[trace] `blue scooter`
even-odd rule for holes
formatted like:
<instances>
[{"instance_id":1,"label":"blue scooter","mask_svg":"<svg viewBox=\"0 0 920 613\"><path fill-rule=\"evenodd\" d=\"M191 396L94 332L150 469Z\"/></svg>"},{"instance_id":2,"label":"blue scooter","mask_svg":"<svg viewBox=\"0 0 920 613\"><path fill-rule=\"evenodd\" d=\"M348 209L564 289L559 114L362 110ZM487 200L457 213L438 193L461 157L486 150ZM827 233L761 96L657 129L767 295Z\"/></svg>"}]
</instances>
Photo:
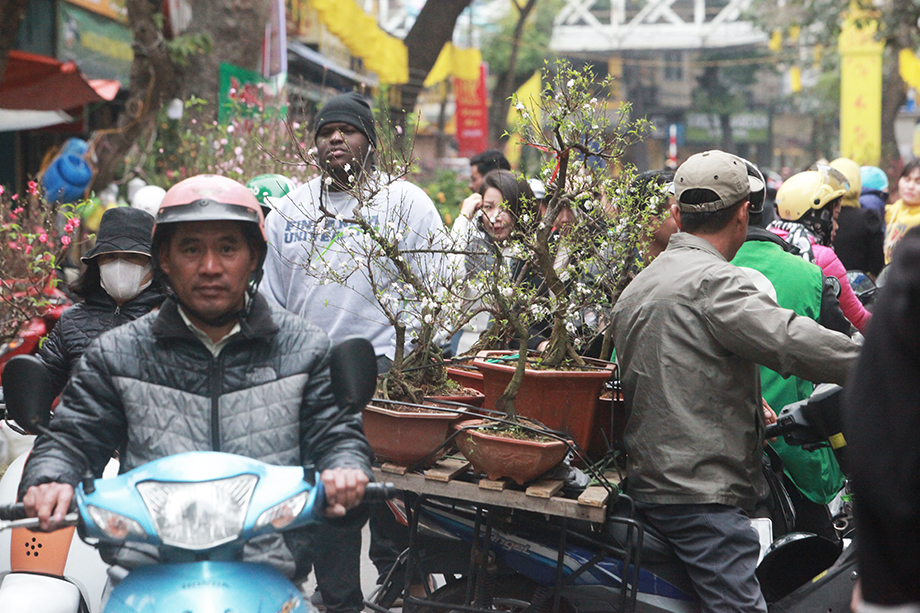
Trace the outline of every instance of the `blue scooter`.
<instances>
[{"instance_id":1,"label":"blue scooter","mask_svg":"<svg viewBox=\"0 0 920 613\"><path fill-rule=\"evenodd\" d=\"M113 588L103 613L226 613L306 613L313 608L283 574L269 565L238 561L244 544L257 537L296 529L321 521L325 497L321 480L301 467L275 466L245 457L199 450L161 458L112 479L96 480L87 476L76 489L76 511L66 515L65 525L77 525L81 539L96 546L141 543L158 548L160 563L135 568ZM374 393L376 359L369 341L350 338L332 349L332 387L341 412L326 427L334 425L341 417L361 410ZM23 429L55 437L46 427L49 405L38 392L47 373L40 361L30 355L11 360L6 369L7 410ZM38 519L23 519L22 504L0 507L0 530L16 527L36 528ZM391 485L369 484L363 500L382 500L396 494ZM10 573L0 582L0 600L5 588L23 590L29 578ZM12 380L30 382L20 395L8 386ZM19 599L6 590L10 604ZM66 447L68 441L54 438ZM86 605L70 609L75 613Z\"/></svg>"}]
</instances>

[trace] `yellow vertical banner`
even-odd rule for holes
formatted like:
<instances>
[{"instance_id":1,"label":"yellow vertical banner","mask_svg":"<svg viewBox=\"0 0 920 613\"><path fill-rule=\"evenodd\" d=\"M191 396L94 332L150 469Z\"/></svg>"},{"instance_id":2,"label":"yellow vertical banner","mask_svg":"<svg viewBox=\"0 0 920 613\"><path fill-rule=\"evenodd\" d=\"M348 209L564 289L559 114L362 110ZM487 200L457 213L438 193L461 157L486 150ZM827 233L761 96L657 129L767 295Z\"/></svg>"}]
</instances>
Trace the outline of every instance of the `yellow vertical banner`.
<instances>
[{"instance_id":1,"label":"yellow vertical banner","mask_svg":"<svg viewBox=\"0 0 920 613\"><path fill-rule=\"evenodd\" d=\"M864 165L878 166L880 160L881 146L882 58L884 43L876 40L877 22L864 20L857 26L855 15L851 12L844 24L838 41L841 58L841 94L840 125L841 155Z\"/></svg>"},{"instance_id":2,"label":"yellow vertical banner","mask_svg":"<svg viewBox=\"0 0 920 613\"><path fill-rule=\"evenodd\" d=\"M538 70L516 91L516 98L520 107L510 106L507 118L507 125L512 133L505 145L504 150L505 155L512 167L517 168L520 162L522 142L518 130L511 130L512 127L519 124L521 120L519 113L525 113L539 125L541 121L540 97L542 92L542 72Z\"/></svg>"}]
</instances>

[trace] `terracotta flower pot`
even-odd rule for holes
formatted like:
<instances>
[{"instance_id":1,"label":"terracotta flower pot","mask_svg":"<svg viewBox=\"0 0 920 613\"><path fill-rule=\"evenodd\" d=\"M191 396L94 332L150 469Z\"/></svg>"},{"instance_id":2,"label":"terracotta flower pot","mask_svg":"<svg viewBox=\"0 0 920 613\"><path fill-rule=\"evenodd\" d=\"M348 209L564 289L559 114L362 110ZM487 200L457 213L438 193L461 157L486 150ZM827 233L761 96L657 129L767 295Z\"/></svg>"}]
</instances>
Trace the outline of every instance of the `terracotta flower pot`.
<instances>
[{"instance_id":1,"label":"terracotta flower pot","mask_svg":"<svg viewBox=\"0 0 920 613\"><path fill-rule=\"evenodd\" d=\"M483 393L483 375L478 369L472 368L458 367L446 367L448 377L463 386L474 389Z\"/></svg>"},{"instance_id":2,"label":"terracotta flower pot","mask_svg":"<svg viewBox=\"0 0 920 613\"><path fill-rule=\"evenodd\" d=\"M388 461L401 466L409 466L416 463L432 452L446 440L452 422L458 418L455 413L432 410L430 413L413 413L400 411L368 404L363 411L363 419L365 434L375 454L380 461ZM435 457L432 462L439 459Z\"/></svg>"},{"instance_id":3,"label":"terracotta flower pot","mask_svg":"<svg viewBox=\"0 0 920 613\"><path fill-rule=\"evenodd\" d=\"M615 403L612 398L598 398L595 422L596 423L588 449L588 457L594 460L602 458L608 452L608 444L612 445L614 449L622 448L622 437L625 429L626 417L621 392L617 392L618 396Z\"/></svg>"},{"instance_id":4,"label":"terracotta flower pot","mask_svg":"<svg viewBox=\"0 0 920 613\"><path fill-rule=\"evenodd\" d=\"M560 441L539 442L515 439L498 436L475 430L466 430L458 435L455 441L462 453L470 462L476 471L486 474L489 479L508 477L521 485L538 477L557 465L564 459L567 449L566 444ZM469 425L481 424L483 420L465 420L454 425L458 429Z\"/></svg>"},{"instance_id":5,"label":"terracotta flower pot","mask_svg":"<svg viewBox=\"0 0 920 613\"><path fill-rule=\"evenodd\" d=\"M518 414L539 421L549 428L566 432L583 450L588 448L597 424L596 415L598 400L603 384L612 374L614 363L588 360L590 364L600 366L597 370L579 371L526 369L523 380L515 401L515 408ZM492 363L487 361L490 357L508 355L508 351L485 351L479 353L473 363L483 374L485 399L484 408L495 409L498 398L503 394L515 371L514 364Z\"/></svg>"}]
</instances>

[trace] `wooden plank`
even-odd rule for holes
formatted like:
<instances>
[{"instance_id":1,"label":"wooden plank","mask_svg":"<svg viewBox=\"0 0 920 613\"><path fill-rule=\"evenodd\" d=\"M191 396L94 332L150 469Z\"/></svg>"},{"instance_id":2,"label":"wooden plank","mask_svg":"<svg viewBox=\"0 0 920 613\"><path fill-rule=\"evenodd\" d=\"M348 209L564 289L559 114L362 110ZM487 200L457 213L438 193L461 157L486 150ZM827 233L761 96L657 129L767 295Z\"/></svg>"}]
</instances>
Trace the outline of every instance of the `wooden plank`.
<instances>
[{"instance_id":1,"label":"wooden plank","mask_svg":"<svg viewBox=\"0 0 920 613\"><path fill-rule=\"evenodd\" d=\"M394 464L387 462L382 465L380 470L385 473L392 474L401 475L405 475L408 469L407 467Z\"/></svg>"},{"instance_id":2,"label":"wooden plank","mask_svg":"<svg viewBox=\"0 0 920 613\"><path fill-rule=\"evenodd\" d=\"M478 484L479 488L488 490L497 491L503 491L509 485L509 481L505 479L496 480L492 480L485 478L481 478Z\"/></svg>"},{"instance_id":3,"label":"wooden plank","mask_svg":"<svg viewBox=\"0 0 920 613\"><path fill-rule=\"evenodd\" d=\"M545 498L547 499L552 497L562 490L564 483L562 480L543 480L529 486L526 490L524 495L537 498Z\"/></svg>"},{"instance_id":4,"label":"wooden plank","mask_svg":"<svg viewBox=\"0 0 920 613\"><path fill-rule=\"evenodd\" d=\"M444 482L449 482L457 475L466 470L470 462L457 458L443 458L430 468L424 471L425 479Z\"/></svg>"},{"instance_id":5,"label":"wooden plank","mask_svg":"<svg viewBox=\"0 0 920 613\"><path fill-rule=\"evenodd\" d=\"M585 490L577 499L578 504L591 507L604 508L607 502L610 493L604 488L599 486L592 486L585 489Z\"/></svg>"},{"instance_id":6,"label":"wooden plank","mask_svg":"<svg viewBox=\"0 0 920 613\"><path fill-rule=\"evenodd\" d=\"M455 480L448 482L440 482L426 479L421 475L409 473L401 475L384 473L380 469L374 468L375 476L378 481L392 483L397 489L425 495L448 498L476 504L521 509L556 516L601 523L607 519L605 509L581 505L575 500L554 497L548 499L529 497L523 492L512 490L495 491L480 488L478 484Z\"/></svg>"},{"instance_id":7,"label":"wooden plank","mask_svg":"<svg viewBox=\"0 0 920 613\"><path fill-rule=\"evenodd\" d=\"M619 485L621 480L619 474L616 470L608 470L603 473L603 475L610 483L614 484Z\"/></svg>"}]
</instances>

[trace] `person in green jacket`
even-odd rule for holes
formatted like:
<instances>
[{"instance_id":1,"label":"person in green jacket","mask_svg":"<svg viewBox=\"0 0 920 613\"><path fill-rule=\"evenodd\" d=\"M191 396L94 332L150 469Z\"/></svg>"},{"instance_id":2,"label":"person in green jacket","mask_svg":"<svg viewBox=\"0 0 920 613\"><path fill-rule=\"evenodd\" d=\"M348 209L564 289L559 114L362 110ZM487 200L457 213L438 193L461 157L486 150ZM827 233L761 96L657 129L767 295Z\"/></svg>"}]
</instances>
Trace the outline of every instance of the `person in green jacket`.
<instances>
[{"instance_id":1,"label":"person in green jacket","mask_svg":"<svg viewBox=\"0 0 920 613\"><path fill-rule=\"evenodd\" d=\"M745 242L731 262L743 268L753 282L776 300L779 305L816 321L825 327L848 334L851 327L839 307L835 281L825 277L821 269L794 254L795 247L760 226L765 192L751 194L750 222ZM823 506L830 502L843 487L844 477L830 449L808 451L800 447L787 445L781 437L771 444L783 461L785 474L805 499L823 507L803 511L802 505L798 505L797 528L813 532L826 532L829 525L827 513ZM776 372L761 365L762 395L769 405L778 412L785 406L811 396L814 388L812 382L796 377L784 378ZM760 174L756 167L749 163L749 172Z\"/></svg>"}]
</instances>

